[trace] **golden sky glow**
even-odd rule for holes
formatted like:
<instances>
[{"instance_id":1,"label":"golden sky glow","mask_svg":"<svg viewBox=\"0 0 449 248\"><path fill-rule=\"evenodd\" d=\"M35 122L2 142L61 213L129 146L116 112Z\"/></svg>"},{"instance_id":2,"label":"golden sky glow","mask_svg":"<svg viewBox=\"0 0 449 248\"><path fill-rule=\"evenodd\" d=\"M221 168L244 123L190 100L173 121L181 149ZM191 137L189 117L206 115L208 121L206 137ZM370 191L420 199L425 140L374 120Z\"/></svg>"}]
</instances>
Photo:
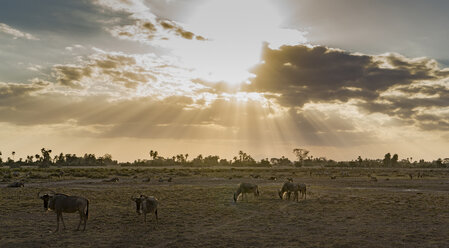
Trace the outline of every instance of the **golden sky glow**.
<instances>
[{"instance_id":1,"label":"golden sky glow","mask_svg":"<svg viewBox=\"0 0 449 248\"><path fill-rule=\"evenodd\" d=\"M449 69L444 66L449 57L434 58L425 53L419 54L427 44L425 40L397 53L396 46L386 47L354 45L353 39L345 43L329 28L333 20L316 19L318 9L326 14L328 10L309 1L231 0L183 1L99 0L90 2L62 1L49 10L60 15L42 15L50 6L40 6L30 1L30 10L23 10L27 15L12 16L0 10L0 137L3 141L0 151L8 155L14 150L19 158L36 153L43 147L66 153L109 153L121 161L148 157L148 150L158 150L163 157L186 152L194 156L198 154L214 154L231 158L241 149L259 159L285 155L293 159L292 149L299 146L309 149L315 157L324 156L335 159L354 159L358 156L377 158L388 152L399 154L400 158L409 157L431 159L448 156L449 134ZM344 28L346 24L335 20L335 29L353 38L353 29ZM370 40L376 40L377 29L364 31ZM397 21L409 19L397 8ZM364 15L354 22L365 23ZM398 34L396 40L410 39ZM391 44L396 44L392 37L387 37ZM316 30L327 30L318 36ZM302 11L315 10L315 15ZM63 15L65 20L54 20ZM11 3L10 8L20 8ZM334 6L335 11L343 10Z\"/></svg>"}]
</instances>

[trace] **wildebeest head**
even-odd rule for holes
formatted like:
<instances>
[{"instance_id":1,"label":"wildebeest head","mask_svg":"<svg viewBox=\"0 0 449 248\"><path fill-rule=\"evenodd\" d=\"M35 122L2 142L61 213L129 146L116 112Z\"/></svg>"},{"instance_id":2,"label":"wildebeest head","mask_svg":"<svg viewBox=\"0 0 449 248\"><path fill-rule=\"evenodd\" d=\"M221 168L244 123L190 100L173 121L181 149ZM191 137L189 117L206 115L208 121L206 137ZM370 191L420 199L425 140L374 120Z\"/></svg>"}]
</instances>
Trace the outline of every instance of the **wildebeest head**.
<instances>
[{"instance_id":1,"label":"wildebeest head","mask_svg":"<svg viewBox=\"0 0 449 248\"><path fill-rule=\"evenodd\" d=\"M44 196L40 196L40 199L42 199L44 204L44 209L47 210L49 209L49 202L51 198L51 196L47 194L42 195Z\"/></svg>"},{"instance_id":2,"label":"wildebeest head","mask_svg":"<svg viewBox=\"0 0 449 248\"><path fill-rule=\"evenodd\" d=\"M44 209L46 210L53 209L52 206L52 204L54 208L54 203L53 198L55 194L52 190L51 192L53 193L46 193L41 195L41 192L38 192L38 197L42 200L43 200L44 205Z\"/></svg>"},{"instance_id":3,"label":"wildebeest head","mask_svg":"<svg viewBox=\"0 0 449 248\"><path fill-rule=\"evenodd\" d=\"M140 195L140 197L132 198L132 199L136 204L136 211L139 215L140 214L142 213L142 204L145 197L144 195Z\"/></svg>"}]
</instances>

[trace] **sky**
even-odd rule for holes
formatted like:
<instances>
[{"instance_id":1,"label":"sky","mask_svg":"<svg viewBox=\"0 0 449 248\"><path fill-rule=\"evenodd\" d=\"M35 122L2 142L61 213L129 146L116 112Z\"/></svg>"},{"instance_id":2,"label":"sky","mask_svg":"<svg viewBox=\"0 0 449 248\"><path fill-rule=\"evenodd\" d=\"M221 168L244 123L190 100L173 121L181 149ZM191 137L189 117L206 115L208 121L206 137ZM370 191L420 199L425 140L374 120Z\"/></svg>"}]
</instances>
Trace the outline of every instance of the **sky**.
<instances>
[{"instance_id":1,"label":"sky","mask_svg":"<svg viewBox=\"0 0 449 248\"><path fill-rule=\"evenodd\" d=\"M397 153L400 159L406 158L431 160L449 157L449 50L446 45L449 38L449 1L389 0L189 0L41 0L1 1L0 16L0 147L4 159L16 151L16 158L38 153L41 148L52 149L53 153L93 153L100 156L108 153L120 161L148 159L150 150L156 150L164 157L188 153L190 157L213 154L230 159L242 150L258 159L284 156L294 159L293 148L306 148L312 156L338 160L352 160L358 158L382 158L387 153Z\"/></svg>"}]
</instances>

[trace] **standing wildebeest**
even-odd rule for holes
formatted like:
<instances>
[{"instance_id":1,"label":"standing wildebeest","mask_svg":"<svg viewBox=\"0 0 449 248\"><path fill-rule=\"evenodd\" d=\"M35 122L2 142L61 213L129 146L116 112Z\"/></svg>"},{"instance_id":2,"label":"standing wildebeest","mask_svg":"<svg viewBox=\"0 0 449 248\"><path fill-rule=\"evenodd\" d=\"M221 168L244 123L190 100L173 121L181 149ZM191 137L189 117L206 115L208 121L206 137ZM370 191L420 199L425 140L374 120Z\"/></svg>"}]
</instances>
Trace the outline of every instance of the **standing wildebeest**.
<instances>
[{"instance_id":1,"label":"standing wildebeest","mask_svg":"<svg viewBox=\"0 0 449 248\"><path fill-rule=\"evenodd\" d=\"M69 196L64 194L56 193L52 192L51 194L45 194L41 196L39 191L38 197L44 201L44 209L48 210L51 209L56 213L57 217L57 227L55 232L59 231L59 219L61 219L65 230L66 227L63 218L62 213L73 213L78 212L80 216L80 220L77 229L78 231L83 220L84 222L83 232L86 228L86 223L88 218L88 214L89 202L88 200L82 197L74 196Z\"/></svg>"},{"instance_id":2,"label":"standing wildebeest","mask_svg":"<svg viewBox=\"0 0 449 248\"><path fill-rule=\"evenodd\" d=\"M238 188L236 192L234 194L234 202L236 202L237 201L240 194L242 194L242 201L243 199L245 194L248 193L254 193L254 196L259 196L260 194L260 193L256 184L248 183L240 183Z\"/></svg>"},{"instance_id":3,"label":"standing wildebeest","mask_svg":"<svg viewBox=\"0 0 449 248\"><path fill-rule=\"evenodd\" d=\"M306 185L304 184L295 183L288 181L283 184L282 189L278 191L279 196L282 200L285 193L289 194L288 195L288 199L290 199L291 192L294 192L294 200L298 201L298 191L301 192L301 198L303 198L303 196L306 200Z\"/></svg>"},{"instance_id":4,"label":"standing wildebeest","mask_svg":"<svg viewBox=\"0 0 449 248\"><path fill-rule=\"evenodd\" d=\"M144 215L144 221L146 224L146 217L147 213L152 213L154 214L156 219L156 223L158 223L158 206L159 202L158 201L154 196L150 196L148 197L144 195L140 195L140 197L134 198L131 199L136 203L136 211L139 215L143 213Z\"/></svg>"}]
</instances>

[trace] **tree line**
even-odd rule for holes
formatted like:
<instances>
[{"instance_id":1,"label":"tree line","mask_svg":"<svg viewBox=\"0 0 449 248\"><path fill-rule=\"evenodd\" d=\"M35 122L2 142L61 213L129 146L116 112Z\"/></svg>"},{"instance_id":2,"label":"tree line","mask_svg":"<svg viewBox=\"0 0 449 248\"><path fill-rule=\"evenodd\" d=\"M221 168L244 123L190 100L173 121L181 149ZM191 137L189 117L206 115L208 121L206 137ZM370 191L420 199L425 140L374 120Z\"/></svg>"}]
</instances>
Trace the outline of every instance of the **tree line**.
<instances>
[{"instance_id":1,"label":"tree line","mask_svg":"<svg viewBox=\"0 0 449 248\"><path fill-rule=\"evenodd\" d=\"M42 168L53 166L101 166L116 165L119 163L115 160L112 160L112 156L110 154L106 154L97 158L95 154L87 154L87 153L82 156L78 156L75 154L66 154L60 153L52 156L52 150L48 149L42 148L39 153L31 155L27 155L26 158L20 158L17 160L15 160L15 156L16 152L14 151L11 153L12 157L8 157L4 162L2 156L3 155L0 151L0 166L18 167L23 166L31 166L44 167Z\"/></svg>"},{"instance_id":2,"label":"tree line","mask_svg":"<svg viewBox=\"0 0 449 248\"><path fill-rule=\"evenodd\" d=\"M340 167L364 167L368 168L381 167L415 167L444 168L449 167L449 158L439 158L433 161L415 160L411 157L400 159L398 155L389 153L385 154L383 159L364 159L360 156L354 160L348 161L337 161L323 157L315 157L307 150L303 148L296 148L292 150L297 160L292 161L288 158L284 156L277 158L265 158L258 161L248 154L240 150L237 155L231 159L221 158L216 155L212 155L204 156L200 154L190 159L189 153L179 154L167 157L160 156L159 152L155 150L150 150L148 154L149 159L139 159L132 162L123 162L119 164L117 160L113 160L111 155L107 154L98 157L94 154L84 154L82 157L75 154L66 154L60 153L52 156L52 149L41 148L40 153L29 155L24 158L15 159L16 152L14 150L8 158L4 162L0 151L0 166L18 167L25 166L35 166L43 168L53 166L112 166L116 165L123 166L175 166L198 167L224 166L241 167L285 167L292 166L296 167L309 166Z\"/></svg>"}]
</instances>

